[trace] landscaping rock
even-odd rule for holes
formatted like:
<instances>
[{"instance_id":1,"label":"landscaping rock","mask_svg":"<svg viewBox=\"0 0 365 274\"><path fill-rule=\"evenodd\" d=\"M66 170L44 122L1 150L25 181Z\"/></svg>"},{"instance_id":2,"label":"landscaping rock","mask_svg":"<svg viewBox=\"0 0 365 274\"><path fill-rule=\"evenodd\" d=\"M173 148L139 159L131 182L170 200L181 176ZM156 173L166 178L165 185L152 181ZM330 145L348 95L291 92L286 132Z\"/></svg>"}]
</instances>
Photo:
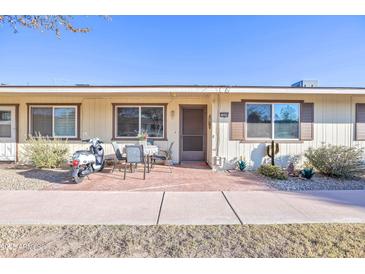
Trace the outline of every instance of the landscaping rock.
<instances>
[{"instance_id":1,"label":"landscaping rock","mask_svg":"<svg viewBox=\"0 0 365 274\"><path fill-rule=\"evenodd\" d=\"M285 180L277 180L264 177L267 184L275 189L282 191L300 191L323 190L361 190L365 189L365 178L347 179L339 179L328 177L318 174L317 174L310 180L299 177L290 177Z\"/></svg>"}]
</instances>

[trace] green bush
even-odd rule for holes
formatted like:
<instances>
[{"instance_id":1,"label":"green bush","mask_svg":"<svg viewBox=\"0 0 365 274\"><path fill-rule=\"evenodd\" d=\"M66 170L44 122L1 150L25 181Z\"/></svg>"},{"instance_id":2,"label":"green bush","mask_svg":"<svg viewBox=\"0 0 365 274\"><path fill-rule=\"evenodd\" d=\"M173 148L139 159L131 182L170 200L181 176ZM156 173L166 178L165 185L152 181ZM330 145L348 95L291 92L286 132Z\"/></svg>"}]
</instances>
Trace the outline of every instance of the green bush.
<instances>
[{"instance_id":1,"label":"green bush","mask_svg":"<svg viewBox=\"0 0 365 274\"><path fill-rule=\"evenodd\" d=\"M25 145L23 153L25 154L24 156L29 159L34 166L38 168L53 168L60 167L63 162L64 164L67 160L69 149L68 151L67 141L63 141L58 139L52 139L39 135L35 137L30 136Z\"/></svg>"},{"instance_id":2,"label":"green bush","mask_svg":"<svg viewBox=\"0 0 365 274\"><path fill-rule=\"evenodd\" d=\"M271 178L275 179L284 180L288 178L287 174L279 167L268 164L263 164L257 169L258 173Z\"/></svg>"},{"instance_id":3,"label":"green bush","mask_svg":"<svg viewBox=\"0 0 365 274\"><path fill-rule=\"evenodd\" d=\"M352 177L358 175L364 171L364 167L363 156L364 150L361 148L355 147L339 146L331 145L327 145L319 148L309 148L305 153L305 157L307 158L309 165L313 166L317 170L324 175L332 177L345 177L343 178Z\"/></svg>"}]
</instances>

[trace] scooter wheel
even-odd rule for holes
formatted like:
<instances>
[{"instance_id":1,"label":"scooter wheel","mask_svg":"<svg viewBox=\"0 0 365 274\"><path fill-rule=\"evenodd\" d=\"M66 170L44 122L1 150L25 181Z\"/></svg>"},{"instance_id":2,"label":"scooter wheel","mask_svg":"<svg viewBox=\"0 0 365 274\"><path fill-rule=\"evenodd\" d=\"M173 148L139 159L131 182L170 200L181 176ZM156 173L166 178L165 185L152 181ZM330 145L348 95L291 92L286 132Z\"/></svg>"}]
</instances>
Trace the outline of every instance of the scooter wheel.
<instances>
[{"instance_id":1,"label":"scooter wheel","mask_svg":"<svg viewBox=\"0 0 365 274\"><path fill-rule=\"evenodd\" d=\"M100 172L104 169L105 165L105 161L104 160L100 168L99 172Z\"/></svg>"},{"instance_id":2,"label":"scooter wheel","mask_svg":"<svg viewBox=\"0 0 365 274\"><path fill-rule=\"evenodd\" d=\"M73 180L76 184L81 183L84 179L84 177L74 176L73 175Z\"/></svg>"}]
</instances>

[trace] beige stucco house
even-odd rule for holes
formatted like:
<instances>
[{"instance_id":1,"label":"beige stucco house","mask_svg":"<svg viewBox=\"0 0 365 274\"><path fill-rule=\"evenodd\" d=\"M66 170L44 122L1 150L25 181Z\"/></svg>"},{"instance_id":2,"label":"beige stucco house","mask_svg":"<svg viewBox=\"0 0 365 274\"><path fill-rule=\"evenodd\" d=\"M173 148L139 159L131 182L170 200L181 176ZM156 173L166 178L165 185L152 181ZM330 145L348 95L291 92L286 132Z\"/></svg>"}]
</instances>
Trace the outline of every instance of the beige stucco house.
<instances>
[{"instance_id":1,"label":"beige stucco house","mask_svg":"<svg viewBox=\"0 0 365 274\"><path fill-rule=\"evenodd\" d=\"M173 160L177 163L181 161L205 161L213 168L229 168L242 155L253 169L264 161L266 145L273 139L280 144L280 151L277 157L277 163L284 165L293 157L301 157L307 148L320 146L324 144L334 144L350 146L365 146L365 88L287 87L206 86L0 86L0 161L16 161L25 160L22 149L28 135L38 132L52 137L67 138L71 152L86 146L80 140L99 136L105 143L106 154L114 154L110 141L115 140L121 144L137 142L136 135L145 130L158 146L164 149L173 141Z\"/></svg>"}]
</instances>

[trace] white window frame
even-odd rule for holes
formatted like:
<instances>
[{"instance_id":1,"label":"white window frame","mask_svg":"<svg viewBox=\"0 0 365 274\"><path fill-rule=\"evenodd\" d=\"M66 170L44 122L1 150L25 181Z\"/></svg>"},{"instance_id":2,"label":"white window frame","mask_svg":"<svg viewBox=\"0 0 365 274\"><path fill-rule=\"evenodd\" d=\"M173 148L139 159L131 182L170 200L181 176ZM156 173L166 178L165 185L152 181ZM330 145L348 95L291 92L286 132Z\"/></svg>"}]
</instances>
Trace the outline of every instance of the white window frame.
<instances>
[{"instance_id":1,"label":"white window frame","mask_svg":"<svg viewBox=\"0 0 365 274\"><path fill-rule=\"evenodd\" d=\"M115 120L115 129L114 138L123 139L134 139L138 138L138 135L141 131L141 112L142 108L146 107L147 108L149 107L162 108L163 120L163 133L162 137L149 137L149 138L158 140L161 139L161 140L165 139L165 124L166 126L165 119L165 106L163 105L126 105L120 104L122 105L116 105L114 114ZM138 134L135 136L119 136L118 133L118 108L138 108L139 110L139 117Z\"/></svg>"},{"instance_id":2,"label":"white window frame","mask_svg":"<svg viewBox=\"0 0 365 274\"><path fill-rule=\"evenodd\" d=\"M9 107L7 106L5 107L0 105L0 111L9 111L10 113L10 120L8 121L0 121L0 125L10 125L10 136L8 137L0 137L1 140L13 139L13 130L14 116L13 118L14 112L13 107Z\"/></svg>"},{"instance_id":3,"label":"white window frame","mask_svg":"<svg viewBox=\"0 0 365 274\"><path fill-rule=\"evenodd\" d=\"M298 102L279 102L281 101L275 102L256 102L252 101L254 102L246 102L245 105L245 115L246 119L245 128L245 138L248 140L253 140L264 141L269 140L288 141L299 141L300 139L300 126L301 116L300 118L301 112L301 104ZM274 105L276 104L293 104L298 105L298 134L298 138L275 138L275 121L274 119L275 109ZM250 105L251 104L260 104L265 105L263 104L271 105L271 138L247 137L248 129L248 105Z\"/></svg>"},{"instance_id":4,"label":"white window frame","mask_svg":"<svg viewBox=\"0 0 365 274\"><path fill-rule=\"evenodd\" d=\"M52 134L51 138L78 138L77 134L78 132L78 107L74 105L30 105L29 110L29 114L28 114L30 118L29 121L29 127L30 131L29 134L33 134L32 115L32 108L52 108ZM54 113L56 108L73 108L75 111L75 122L74 120L75 126L75 135L69 136L57 135L56 137L55 132L55 118Z\"/></svg>"}]
</instances>

